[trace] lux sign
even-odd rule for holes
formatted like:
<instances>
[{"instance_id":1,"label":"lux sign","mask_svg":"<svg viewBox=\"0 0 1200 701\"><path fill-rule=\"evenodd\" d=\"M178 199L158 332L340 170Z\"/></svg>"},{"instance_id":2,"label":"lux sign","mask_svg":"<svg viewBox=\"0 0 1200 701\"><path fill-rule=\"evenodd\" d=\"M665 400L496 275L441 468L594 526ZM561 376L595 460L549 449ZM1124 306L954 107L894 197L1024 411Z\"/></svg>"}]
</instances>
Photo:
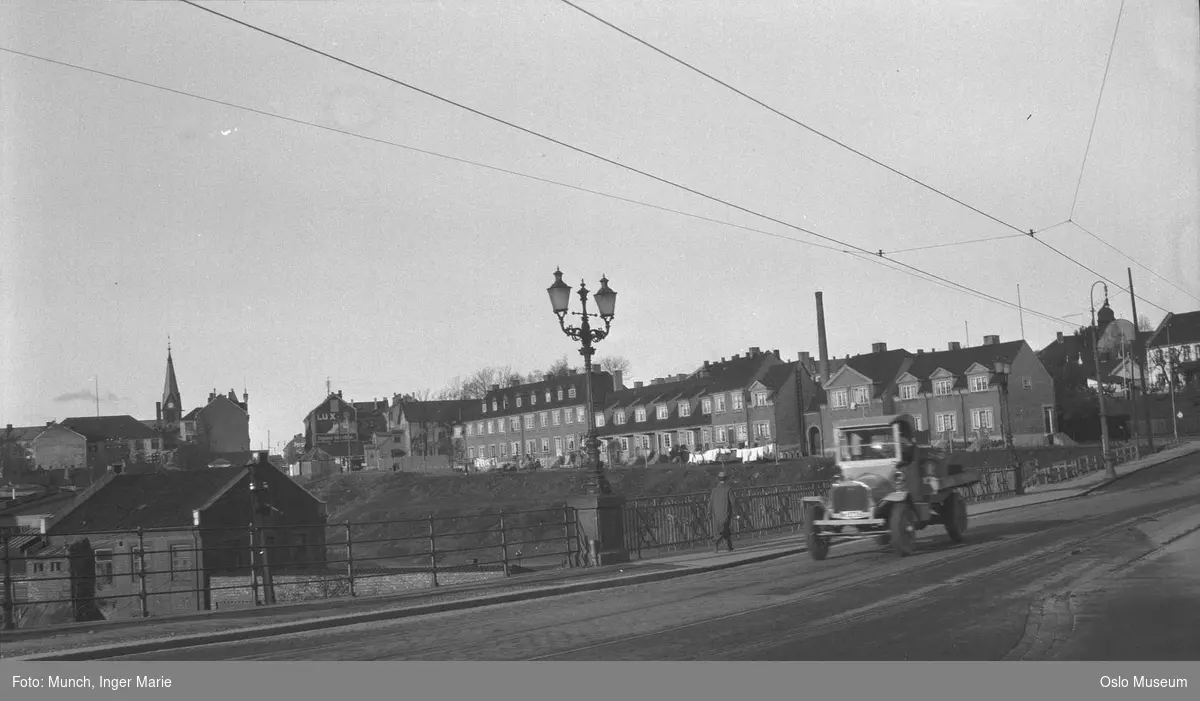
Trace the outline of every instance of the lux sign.
<instances>
[{"instance_id":1,"label":"lux sign","mask_svg":"<svg viewBox=\"0 0 1200 701\"><path fill-rule=\"evenodd\" d=\"M319 421L340 421L343 416L339 413L330 413L327 412L323 413L318 413L315 418Z\"/></svg>"}]
</instances>

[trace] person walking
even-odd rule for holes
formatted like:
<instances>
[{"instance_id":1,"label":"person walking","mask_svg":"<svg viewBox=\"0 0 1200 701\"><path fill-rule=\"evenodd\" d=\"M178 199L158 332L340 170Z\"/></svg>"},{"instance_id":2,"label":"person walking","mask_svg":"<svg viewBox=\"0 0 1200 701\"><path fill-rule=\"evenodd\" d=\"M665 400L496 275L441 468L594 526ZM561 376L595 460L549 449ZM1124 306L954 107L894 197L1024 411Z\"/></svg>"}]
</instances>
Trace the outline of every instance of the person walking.
<instances>
[{"instance_id":1,"label":"person walking","mask_svg":"<svg viewBox=\"0 0 1200 701\"><path fill-rule=\"evenodd\" d=\"M711 492L709 507L713 541L714 541L715 552L720 552L720 545L722 540L725 542L729 551L733 551L732 534L733 502L731 492L726 482L726 473L722 471L717 475L718 482Z\"/></svg>"}]
</instances>

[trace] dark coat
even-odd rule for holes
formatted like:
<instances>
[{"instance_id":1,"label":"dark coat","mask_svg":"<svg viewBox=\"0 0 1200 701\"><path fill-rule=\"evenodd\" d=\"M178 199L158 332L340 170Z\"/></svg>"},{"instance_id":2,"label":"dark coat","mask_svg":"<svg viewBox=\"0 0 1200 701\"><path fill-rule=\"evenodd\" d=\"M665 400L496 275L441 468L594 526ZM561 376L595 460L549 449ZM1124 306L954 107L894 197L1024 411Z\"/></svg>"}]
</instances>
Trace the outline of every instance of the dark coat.
<instances>
[{"instance_id":1,"label":"dark coat","mask_svg":"<svg viewBox=\"0 0 1200 701\"><path fill-rule=\"evenodd\" d=\"M730 532L733 515L733 503L731 491L726 483L720 483L712 489L709 507L713 535Z\"/></svg>"}]
</instances>

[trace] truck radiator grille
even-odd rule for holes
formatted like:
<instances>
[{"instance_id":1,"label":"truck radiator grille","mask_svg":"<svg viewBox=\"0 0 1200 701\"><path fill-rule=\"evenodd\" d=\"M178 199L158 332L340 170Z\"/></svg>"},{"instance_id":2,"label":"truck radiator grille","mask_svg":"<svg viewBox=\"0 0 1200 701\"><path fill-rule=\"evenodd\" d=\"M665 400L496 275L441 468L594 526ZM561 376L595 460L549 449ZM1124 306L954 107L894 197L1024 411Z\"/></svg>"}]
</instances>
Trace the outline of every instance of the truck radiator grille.
<instances>
[{"instance_id":1,"label":"truck radiator grille","mask_svg":"<svg viewBox=\"0 0 1200 701\"><path fill-rule=\"evenodd\" d=\"M860 485L834 486L832 493L832 507L834 512L855 511L867 511L869 498L867 489Z\"/></svg>"}]
</instances>

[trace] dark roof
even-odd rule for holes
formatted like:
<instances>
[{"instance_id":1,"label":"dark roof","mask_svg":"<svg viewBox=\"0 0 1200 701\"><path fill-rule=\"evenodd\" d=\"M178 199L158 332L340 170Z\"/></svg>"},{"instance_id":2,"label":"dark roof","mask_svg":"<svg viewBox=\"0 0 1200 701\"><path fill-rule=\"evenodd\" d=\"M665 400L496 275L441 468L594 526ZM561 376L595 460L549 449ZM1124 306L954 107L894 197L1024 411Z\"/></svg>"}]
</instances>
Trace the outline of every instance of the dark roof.
<instances>
[{"instance_id":1,"label":"dark roof","mask_svg":"<svg viewBox=\"0 0 1200 701\"><path fill-rule=\"evenodd\" d=\"M1025 343L1019 340L999 344L974 346L959 349L920 354L914 357L913 361L907 372L922 380L929 379L930 375L941 368L946 370L960 377L968 368L977 363L991 370L995 360L1003 360L1011 363Z\"/></svg>"},{"instance_id":2,"label":"dark roof","mask_svg":"<svg viewBox=\"0 0 1200 701\"><path fill-rule=\"evenodd\" d=\"M168 354L164 384L164 388L162 397L164 403L171 397L179 397L180 395L174 367L172 355L168 347Z\"/></svg>"},{"instance_id":3,"label":"dark roof","mask_svg":"<svg viewBox=\"0 0 1200 701\"><path fill-rule=\"evenodd\" d=\"M350 402L359 413L365 412L372 413L386 413L389 407L388 398L383 398L378 400L359 402Z\"/></svg>"},{"instance_id":4,"label":"dark roof","mask_svg":"<svg viewBox=\"0 0 1200 701\"><path fill-rule=\"evenodd\" d=\"M249 474L245 465L189 471L170 471L139 475L116 475L89 496L50 528L51 533L73 533L91 531L114 531L138 528L190 528L193 523L193 512L220 493L241 475Z\"/></svg>"},{"instance_id":5,"label":"dark roof","mask_svg":"<svg viewBox=\"0 0 1200 701\"><path fill-rule=\"evenodd\" d=\"M407 402L401 400L392 405L399 408L403 413L406 420L413 423L455 423L462 420L463 412L469 404L476 404L481 400L438 400Z\"/></svg>"},{"instance_id":6,"label":"dark roof","mask_svg":"<svg viewBox=\"0 0 1200 701\"><path fill-rule=\"evenodd\" d=\"M320 447L314 447L305 453L300 459L305 462L314 461L330 461L334 459L334 457Z\"/></svg>"},{"instance_id":7,"label":"dark roof","mask_svg":"<svg viewBox=\"0 0 1200 701\"><path fill-rule=\"evenodd\" d=\"M771 390L776 391L780 390L799 365L798 363L786 363L770 367L759 381L765 386Z\"/></svg>"},{"instance_id":8,"label":"dark roof","mask_svg":"<svg viewBox=\"0 0 1200 701\"><path fill-rule=\"evenodd\" d=\"M21 443L29 443L47 428L45 424L37 426L12 427L12 434L15 440ZM8 427L0 427L0 439L2 439L7 435Z\"/></svg>"},{"instance_id":9,"label":"dark roof","mask_svg":"<svg viewBox=\"0 0 1200 701\"><path fill-rule=\"evenodd\" d=\"M56 491L52 492L45 492L0 503L0 516L11 516L37 514L51 514L69 504L78 494L72 491Z\"/></svg>"},{"instance_id":10,"label":"dark roof","mask_svg":"<svg viewBox=\"0 0 1200 701\"><path fill-rule=\"evenodd\" d=\"M877 397L885 391L885 387L900 375L901 370L913 355L905 349L894 349L883 352L859 355L844 359L843 366L847 366L869 379L876 384L872 394ZM826 378L823 382L827 382L837 373L831 370L830 378Z\"/></svg>"},{"instance_id":11,"label":"dark roof","mask_svg":"<svg viewBox=\"0 0 1200 701\"><path fill-rule=\"evenodd\" d=\"M462 421L476 421L499 417L506 417L523 413L578 405L587 395L587 376L580 372L565 376L491 390L486 393L483 399L467 400L463 408ZM594 369L592 374L593 390L596 403L602 403L613 391L613 378L610 373ZM490 410L492 400L496 400L499 408L495 411ZM522 406L518 408L515 401L518 396L523 399ZM576 397L570 397L569 390L573 386L576 390ZM532 394L537 396L536 404L527 400ZM556 392L563 389L563 398L559 400ZM546 401L545 394L548 390L551 394L551 401ZM508 407L503 407L505 397L509 398ZM489 407L486 412L481 409L485 403Z\"/></svg>"},{"instance_id":12,"label":"dark roof","mask_svg":"<svg viewBox=\"0 0 1200 701\"><path fill-rule=\"evenodd\" d=\"M1160 324L1153 336L1152 347L1167 347L1168 333L1172 345L1200 343L1200 311L1193 311L1184 313L1168 315Z\"/></svg>"},{"instance_id":13,"label":"dark roof","mask_svg":"<svg viewBox=\"0 0 1200 701\"><path fill-rule=\"evenodd\" d=\"M83 417L76 417L64 419L60 424L83 435L90 441L115 439L128 440L157 438L158 434L130 415L119 415L117 416Z\"/></svg>"},{"instance_id":14,"label":"dark roof","mask_svg":"<svg viewBox=\"0 0 1200 701\"><path fill-rule=\"evenodd\" d=\"M199 414L203 407L197 407L186 414L181 418L184 420L196 420Z\"/></svg>"},{"instance_id":15,"label":"dark roof","mask_svg":"<svg viewBox=\"0 0 1200 701\"><path fill-rule=\"evenodd\" d=\"M752 384L759 375L765 364L772 363L778 364L783 362L772 353L759 352L753 355L748 354L721 362L709 363L707 369L713 380L708 389L709 393L717 393L734 389L744 388Z\"/></svg>"}]
</instances>

